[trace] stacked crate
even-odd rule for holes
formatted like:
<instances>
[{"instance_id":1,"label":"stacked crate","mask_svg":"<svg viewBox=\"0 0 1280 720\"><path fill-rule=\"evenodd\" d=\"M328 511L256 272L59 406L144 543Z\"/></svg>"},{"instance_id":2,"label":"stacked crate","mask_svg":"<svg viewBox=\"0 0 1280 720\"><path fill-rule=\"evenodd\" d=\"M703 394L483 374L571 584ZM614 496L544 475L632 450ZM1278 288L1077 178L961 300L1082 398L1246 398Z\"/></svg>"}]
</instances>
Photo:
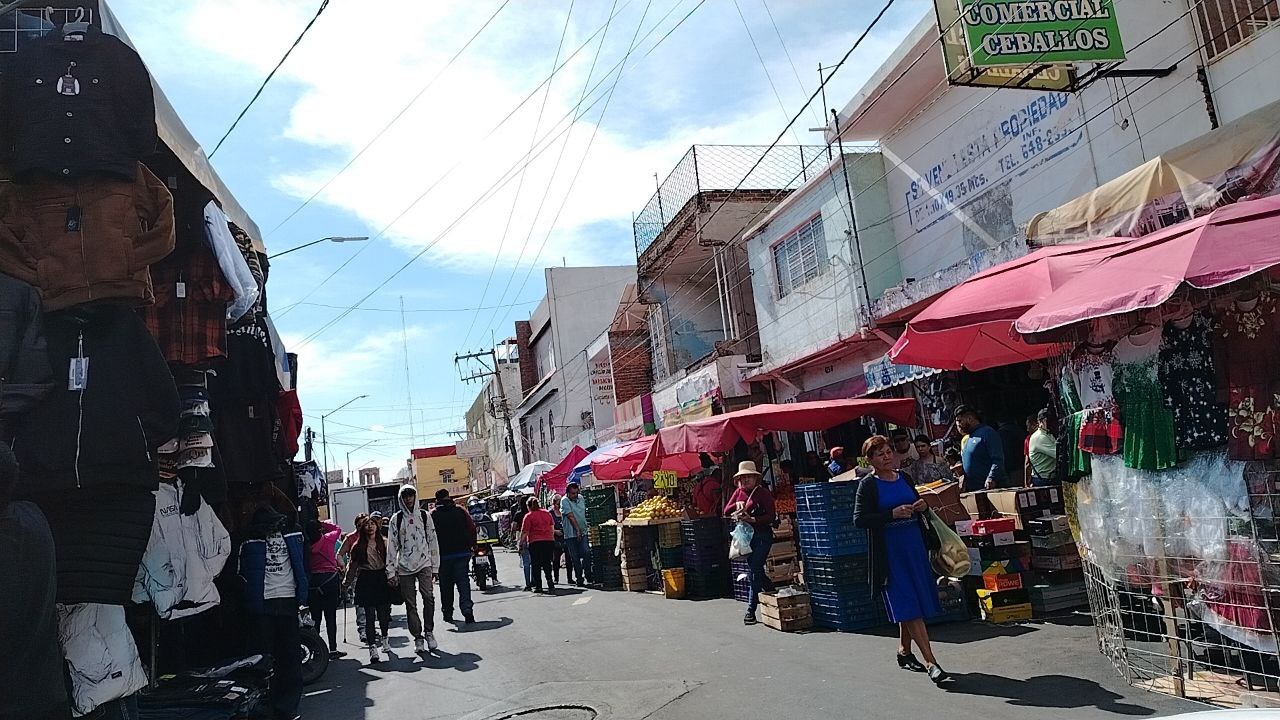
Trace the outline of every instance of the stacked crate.
<instances>
[{"instance_id":1,"label":"stacked crate","mask_svg":"<svg viewBox=\"0 0 1280 720\"><path fill-rule=\"evenodd\" d=\"M614 554L618 543L618 526L614 524L617 520L617 494L614 486L608 485L582 489L582 494L586 507L588 531L593 577L605 590L620 590L623 586L621 560Z\"/></svg>"},{"instance_id":2,"label":"stacked crate","mask_svg":"<svg viewBox=\"0 0 1280 720\"><path fill-rule=\"evenodd\" d=\"M651 558L653 553L652 534L648 532L649 528L622 526L621 531L621 571L624 590L634 592L644 592L650 589L650 576L655 573L651 565Z\"/></svg>"},{"instance_id":3,"label":"stacked crate","mask_svg":"<svg viewBox=\"0 0 1280 720\"><path fill-rule=\"evenodd\" d=\"M657 560L658 570L683 569L683 539L680 524L674 522L657 526L656 530L657 538Z\"/></svg>"},{"instance_id":4,"label":"stacked crate","mask_svg":"<svg viewBox=\"0 0 1280 720\"><path fill-rule=\"evenodd\" d=\"M730 566L728 556L728 536L723 521L717 517L681 521L682 555L685 572L686 596L691 599L708 599L725 597L731 586Z\"/></svg>"},{"instance_id":5,"label":"stacked crate","mask_svg":"<svg viewBox=\"0 0 1280 720\"><path fill-rule=\"evenodd\" d=\"M1084 581L1081 556L1065 515L1051 515L1025 521L1032 548L1031 564L1034 571L1034 583L1030 589L1030 601L1036 616L1049 615L1087 605L1088 599Z\"/></svg>"},{"instance_id":6,"label":"stacked crate","mask_svg":"<svg viewBox=\"0 0 1280 720\"><path fill-rule=\"evenodd\" d=\"M883 605L870 585L867 533L855 527L853 517L857 485L852 482L796 485L797 515L796 523L804 565L804 581L809 591L813 622L816 626L845 631L855 631L883 624L886 620Z\"/></svg>"},{"instance_id":7,"label":"stacked crate","mask_svg":"<svg viewBox=\"0 0 1280 720\"><path fill-rule=\"evenodd\" d=\"M1028 589L1028 577L1031 549L1030 543L1016 540L1017 518L1003 517L957 523L957 530L969 549L971 564L967 584L973 591L982 620L999 623L1031 620L1032 611Z\"/></svg>"}]
</instances>

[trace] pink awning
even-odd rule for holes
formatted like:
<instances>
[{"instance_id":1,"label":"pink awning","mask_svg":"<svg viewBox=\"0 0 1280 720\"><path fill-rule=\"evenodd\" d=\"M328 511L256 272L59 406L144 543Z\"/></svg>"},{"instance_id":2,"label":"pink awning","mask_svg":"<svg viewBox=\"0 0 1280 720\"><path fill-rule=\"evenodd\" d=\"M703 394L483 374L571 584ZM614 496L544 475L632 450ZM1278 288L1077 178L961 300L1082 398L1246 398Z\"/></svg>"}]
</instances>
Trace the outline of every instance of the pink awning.
<instances>
[{"instance_id":1,"label":"pink awning","mask_svg":"<svg viewBox=\"0 0 1280 720\"><path fill-rule=\"evenodd\" d=\"M636 474L637 469L645 459L656 437L651 435L623 444L599 454L591 461L592 472L596 479L602 482L619 482L629 480ZM698 453L680 453L662 457L659 466L653 469L672 471L679 477L687 477L702 469Z\"/></svg>"},{"instance_id":2,"label":"pink awning","mask_svg":"<svg viewBox=\"0 0 1280 720\"><path fill-rule=\"evenodd\" d=\"M544 486L562 494L566 489L569 475L590 453L576 444L566 457L552 469L543 474L539 479L537 490L541 491Z\"/></svg>"},{"instance_id":3,"label":"pink awning","mask_svg":"<svg viewBox=\"0 0 1280 720\"><path fill-rule=\"evenodd\" d=\"M1244 278L1280 264L1280 197L1273 196L1225 206L1205 215L1128 242L1110 252L1106 259L1067 283L1023 314L1015 323L1015 330L1026 335L1044 332L1094 318L1157 307L1169 299L1183 283L1200 290L1216 287Z\"/></svg>"},{"instance_id":4,"label":"pink awning","mask_svg":"<svg viewBox=\"0 0 1280 720\"><path fill-rule=\"evenodd\" d=\"M898 425L913 426L916 416L916 400L909 398L898 399L852 399L780 404L764 404L660 430L640 469L646 471L659 468L663 457L671 454L708 452L719 453L731 450L739 440L753 444L763 432L795 432L822 431L869 415Z\"/></svg>"},{"instance_id":5,"label":"pink awning","mask_svg":"<svg viewBox=\"0 0 1280 720\"><path fill-rule=\"evenodd\" d=\"M1109 238L1087 243L1043 248L980 273L944 293L907 323L907 328L888 353L893 362L949 370L978 370L1047 357L1054 354L1058 348L1026 344L1012 329L1013 321L1065 283L1099 262L1110 252L1128 242L1129 238Z\"/></svg>"}]
</instances>

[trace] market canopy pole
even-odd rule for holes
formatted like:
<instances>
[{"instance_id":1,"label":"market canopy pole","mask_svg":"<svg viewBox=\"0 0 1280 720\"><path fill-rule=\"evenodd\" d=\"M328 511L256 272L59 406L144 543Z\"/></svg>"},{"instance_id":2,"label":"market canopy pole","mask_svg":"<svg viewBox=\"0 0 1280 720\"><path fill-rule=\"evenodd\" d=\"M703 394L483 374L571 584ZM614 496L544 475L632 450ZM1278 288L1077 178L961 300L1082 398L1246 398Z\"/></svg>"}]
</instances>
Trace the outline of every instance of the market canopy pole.
<instances>
[{"instance_id":1,"label":"market canopy pole","mask_svg":"<svg viewBox=\"0 0 1280 720\"><path fill-rule=\"evenodd\" d=\"M909 398L896 399L854 399L759 405L733 412L660 430L642 463L633 471L637 474L661 468L663 457L671 454L704 452L721 453L731 450L739 440L749 443L755 442L763 432L798 432L821 431L865 417L873 417L901 426L911 426L916 420L916 400Z\"/></svg>"}]
</instances>

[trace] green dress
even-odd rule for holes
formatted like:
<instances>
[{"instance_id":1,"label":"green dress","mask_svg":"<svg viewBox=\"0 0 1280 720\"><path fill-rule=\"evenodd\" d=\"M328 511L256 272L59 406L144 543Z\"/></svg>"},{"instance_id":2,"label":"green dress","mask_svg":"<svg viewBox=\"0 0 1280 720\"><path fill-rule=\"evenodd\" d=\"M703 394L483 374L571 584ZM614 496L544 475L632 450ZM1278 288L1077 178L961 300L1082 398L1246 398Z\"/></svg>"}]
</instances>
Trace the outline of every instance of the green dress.
<instances>
[{"instance_id":1,"label":"green dress","mask_svg":"<svg viewBox=\"0 0 1280 720\"><path fill-rule=\"evenodd\" d=\"M1070 477L1082 477L1091 474L1091 462L1089 454L1080 449L1079 438L1084 417L1083 407L1070 372L1065 367L1059 379L1059 393L1063 411L1064 425L1061 432L1065 440L1066 473Z\"/></svg>"},{"instance_id":2,"label":"green dress","mask_svg":"<svg viewBox=\"0 0 1280 720\"><path fill-rule=\"evenodd\" d=\"M1148 332L1123 338L1115 345L1114 391L1124 429L1123 456L1126 467L1145 470L1163 470L1177 465L1177 457L1174 416L1166 405L1158 374L1158 357L1161 340L1161 328L1156 326Z\"/></svg>"}]
</instances>

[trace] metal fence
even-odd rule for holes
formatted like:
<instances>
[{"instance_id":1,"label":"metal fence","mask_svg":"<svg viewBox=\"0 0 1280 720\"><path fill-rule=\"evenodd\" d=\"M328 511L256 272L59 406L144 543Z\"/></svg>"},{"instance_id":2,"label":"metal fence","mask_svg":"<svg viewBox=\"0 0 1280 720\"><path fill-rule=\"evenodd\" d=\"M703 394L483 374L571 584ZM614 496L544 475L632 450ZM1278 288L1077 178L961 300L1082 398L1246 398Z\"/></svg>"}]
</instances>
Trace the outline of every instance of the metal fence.
<instances>
[{"instance_id":1,"label":"metal fence","mask_svg":"<svg viewBox=\"0 0 1280 720\"><path fill-rule=\"evenodd\" d=\"M637 258L646 250L692 198L702 192L718 190L781 190L797 188L828 164L826 146L772 146L695 145L683 156L644 207L634 218L633 227Z\"/></svg>"},{"instance_id":2,"label":"metal fence","mask_svg":"<svg viewBox=\"0 0 1280 720\"><path fill-rule=\"evenodd\" d=\"M1196 6L1195 14L1208 59L1212 59L1241 44L1270 25L1280 20L1280 3L1276 0L1202 0Z\"/></svg>"}]
</instances>

